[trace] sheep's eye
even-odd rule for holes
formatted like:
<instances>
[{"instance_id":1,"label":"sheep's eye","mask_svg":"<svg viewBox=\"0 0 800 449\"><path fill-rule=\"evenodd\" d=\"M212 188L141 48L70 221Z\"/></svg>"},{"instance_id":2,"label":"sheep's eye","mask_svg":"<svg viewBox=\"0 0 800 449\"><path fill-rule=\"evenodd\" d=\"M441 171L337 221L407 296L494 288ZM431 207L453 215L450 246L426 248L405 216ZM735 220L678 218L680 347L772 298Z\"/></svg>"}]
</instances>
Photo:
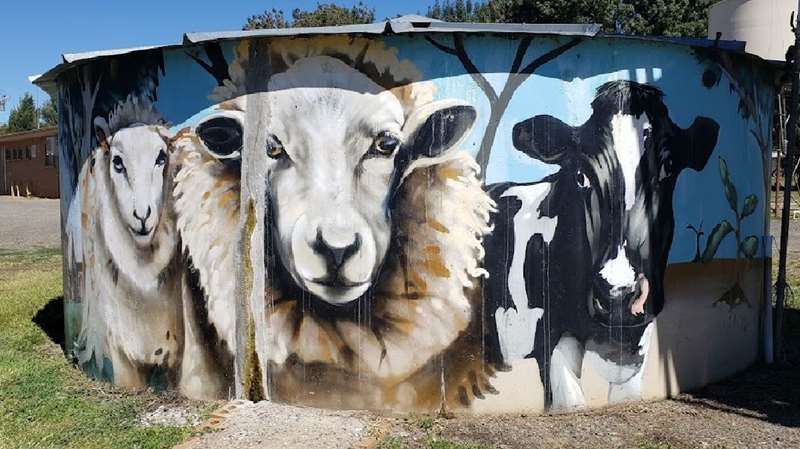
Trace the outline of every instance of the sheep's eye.
<instances>
[{"instance_id":1,"label":"sheep's eye","mask_svg":"<svg viewBox=\"0 0 800 449\"><path fill-rule=\"evenodd\" d=\"M588 177L579 169L576 173L575 176L575 180L578 187L581 188L585 189L590 187L590 185Z\"/></svg>"},{"instance_id":2,"label":"sheep's eye","mask_svg":"<svg viewBox=\"0 0 800 449\"><path fill-rule=\"evenodd\" d=\"M197 129L197 133L208 149L218 157L227 158L237 157L242 149L243 133L241 125L236 119L229 117L217 117L206 121L199 125Z\"/></svg>"},{"instance_id":3,"label":"sheep's eye","mask_svg":"<svg viewBox=\"0 0 800 449\"><path fill-rule=\"evenodd\" d=\"M112 160L112 164L114 169L117 173L121 173L125 171L125 167L121 157L117 155L118 156L114 156Z\"/></svg>"},{"instance_id":4,"label":"sheep's eye","mask_svg":"<svg viewBox=\"0 0 800 449\"><path fill-rule=\"evenodd\" d=\"M387 132L383 132L374 140L372 148L376 153L384 156L388 156L394 153L396 149L400 146L400 140L395 136Z\"/></svg>"},{"instance_id":5,"label":"sheep's eye","mask_svg":"<svg viewBox=\"0 0 800 449\"><path fill-rule=\"evenodd\" d=\"M286 154L284 145L282 143L277 137L273 135L268 135L266 143L266 151L268 156L273 159L278 159L282 157Z\"/></svg>"},{"instance_id":6,"label":"sheep's eye","mask_svg":"<svg viewBox=\"0 0 800 449\"><path fill-rule=\"evenodd\" d=\"M155 162L155 166L163 166L166 162L166 154L164 150L162 149L159 153Z\"/></svg>"}]
</instances>

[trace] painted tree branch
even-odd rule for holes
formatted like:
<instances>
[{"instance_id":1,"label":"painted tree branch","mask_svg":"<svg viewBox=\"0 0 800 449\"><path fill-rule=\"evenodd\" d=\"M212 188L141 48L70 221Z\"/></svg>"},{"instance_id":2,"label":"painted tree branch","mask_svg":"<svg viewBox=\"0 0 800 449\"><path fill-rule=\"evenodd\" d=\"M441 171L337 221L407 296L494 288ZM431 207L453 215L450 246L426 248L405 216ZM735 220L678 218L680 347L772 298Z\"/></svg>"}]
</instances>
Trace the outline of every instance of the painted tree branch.
<instances>
[{"instance_id":1,"label":"painted tree branch","mask_svg":"<svg viewBox=\"0 0 800 449\"><path fill-rule=\"evenodd\" d=\"M516 51L515 56L509 71L509 77L499 95L469 57L465 48L463 35L456 33L453 37L453 47L447 46L426 35L425 39L438 49L448 54L455 55L490 102L490 116L476 159L481 168L481 172L485 175L499 123L516 89L533 73L541 66L554 59L580 43L582 39L576 38L540 56L520 70L525 56L532 42L532 36L527 36L521 39Z\"/></svg>"},{"instance_id":2,"label":"painted tree branch","mask_svg":"<svg viewBox=\"0 0 800 449\"><path fill-rule=\"evenodd\" d=\"M188 51L185 53L210 74L213 76L219 86L223 86L225 80L230 79L228 63L224 57L221 47L219 43L213 43L204 46L204 50L210 63L206 62L199 57Z\"/></svg>"},{"instance_id":3,"label":"painted tree branch","mask_svg":"<svg viewBox=\"0 0 800 449\"><path fill-rule=\"evenodd\" d=\"M425 37L429 42L439 49L447 53L458 57L463 66L467 71L492 104L497 101L497 94L486 79L480 72L474 64L469 58L466 53L463 42L463 37L459 34L455 34L453 38L455 48L448 47L436 41L432 38L428 36Z\"/></svg>"}]
</instances>

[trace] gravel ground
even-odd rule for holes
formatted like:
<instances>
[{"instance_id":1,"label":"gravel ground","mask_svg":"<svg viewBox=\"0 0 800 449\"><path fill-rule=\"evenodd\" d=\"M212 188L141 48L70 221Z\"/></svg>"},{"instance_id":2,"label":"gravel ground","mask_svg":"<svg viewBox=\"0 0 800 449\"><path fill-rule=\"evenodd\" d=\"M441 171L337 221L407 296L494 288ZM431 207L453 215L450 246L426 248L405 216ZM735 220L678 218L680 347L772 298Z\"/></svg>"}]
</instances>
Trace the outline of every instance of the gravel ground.
<instances>
[{"instance_id":1,"label":"gravel ground","mask_svg":"<svg viewBox=\"0 0 800 449\"><path fill-rule=\"evenodd\" d=\"M358 445L363 439L368 438L369 417L364 413L331 411L302 407L280 405L265 401L254 403L246 401L233 401L229 410L219 415L227 417L216 430L194 438L180 445L177 449L270 449L285 448L308 449L347 449Z\"/></svg>"},{"instance_id":2,"label":"gravel ground","mask_svg":"<svg viewBox=\"0 0 800 449\"><path fill-rule=\"evenodd\" d=\"M25 249L37 247L60 247L60 212L58 199L41 199L35 198L29 199L6 196L0 196L0 249Z\"/></svg>"}]
</instances>

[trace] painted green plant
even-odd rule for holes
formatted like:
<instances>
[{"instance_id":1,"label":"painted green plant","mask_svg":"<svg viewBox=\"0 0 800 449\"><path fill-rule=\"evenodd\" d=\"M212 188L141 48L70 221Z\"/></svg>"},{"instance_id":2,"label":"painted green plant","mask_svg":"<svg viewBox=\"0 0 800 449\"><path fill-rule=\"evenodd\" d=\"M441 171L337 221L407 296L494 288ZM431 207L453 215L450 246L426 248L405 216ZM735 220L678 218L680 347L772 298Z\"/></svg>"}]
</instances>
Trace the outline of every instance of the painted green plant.
<instances>
[{"instance_id":1,"label":"painted green plant","mask_svg":"<svg viewBox=\"0 0 800 449\"><path fill-rule=\"evenodd\" d=\"M751 305L740 285L740 259L750 260L754 258L758 250L759 238L755 235L742 236L742 222L756 211L758 204L758 197L753 194L747 195L743 200L740 209L737 189L732 179L725 158L719 157L719 171L724 193L734 217L733 224L725 218L716 224L706 239L705 249L701 252L701 238L704 234L701 223L699 229L691 225L686 227L693 231L696 237L696 249L694 261L698 262L707 263L713 260L721 244L731 233L736 241L736 272L736 281L733 286L722 295L714 304L725 303L732 308L743 303Z\"/></svg>"}]
</instances>

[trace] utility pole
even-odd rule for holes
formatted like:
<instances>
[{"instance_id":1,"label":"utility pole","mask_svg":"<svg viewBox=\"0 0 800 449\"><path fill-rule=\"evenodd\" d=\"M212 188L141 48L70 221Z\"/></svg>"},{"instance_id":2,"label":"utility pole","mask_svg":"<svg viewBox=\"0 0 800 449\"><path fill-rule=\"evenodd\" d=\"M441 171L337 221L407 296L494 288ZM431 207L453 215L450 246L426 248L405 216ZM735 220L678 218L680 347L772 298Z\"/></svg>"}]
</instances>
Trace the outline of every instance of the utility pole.
<instances>
[{"instance_id":1,"label":"utility pole","mask_svg":"<svg viewBox=\"0 0 800 449\"><path fill-rule=\"evenodd\" d=\"M800 28L795 20L797 16L793 12L790 25L795 36L795 43L787 51L787 63L790 67L789 74L791 78L790 114L787 126L788 143L785 157L783 163L784 186L783 209L781 219L781 236L779 254L779 264L777 284L777 292L775 316L775 352L776 360L782 361L784 357L783 348L783 321L786 286L786 266L789 225L789 216L791 204L792 185L797 139L798 102L800 98L800 89L798 76L800 75L800 58L798 52L800 48ZM800 1L796 11L800 11Z\"/></svg>"}]
</instances>

